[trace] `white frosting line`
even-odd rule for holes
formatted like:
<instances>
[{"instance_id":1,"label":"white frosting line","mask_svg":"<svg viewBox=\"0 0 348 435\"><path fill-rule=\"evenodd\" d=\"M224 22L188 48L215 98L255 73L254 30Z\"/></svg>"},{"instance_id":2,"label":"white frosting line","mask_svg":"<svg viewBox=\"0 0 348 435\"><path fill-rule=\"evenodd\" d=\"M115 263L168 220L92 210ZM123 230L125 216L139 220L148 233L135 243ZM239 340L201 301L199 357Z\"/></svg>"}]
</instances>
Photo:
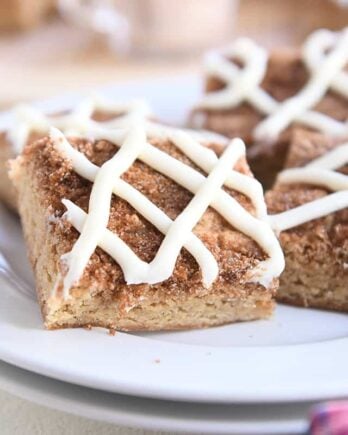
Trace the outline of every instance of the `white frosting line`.
<instances>
[{"instance_id":1,"label":"white frosting line","mask_svg":"<svg viewBox=\"0 0 348 435\"><path fill-rule=\"evenodd\" d=\"M348 164L348 142L347 144L343 144L332 150L324 155L317 158L311 162L306 165L307 168L318 168L334 170L344 166L344 165Z\"/></svg>"},{"instance_id":2,"label":"white frosting line","mask_svg":"<svg viewBox=\"0 0 348 435\"><path fill-rule=\"evenodd\" d=\"M172 275L178 255L179 255L182 247L187 240L191 232L202 216L215 196L217 191L223 184L225 178L230 170L239 158L239 154L235 144L231 143L226 149L214 168L209 175L201 184L193 198L183 211L175 220L170 227L157 253L155 258L151 263L147 282L152 283L156 283L164 280L168 278Z\"/></svg>"},{"instance_id":3,"label":"white frosting line","mask_svg":"<svg viewBox=\"0 0 348 435\"><path fill-rule=\"evenodd\" d=\"M343 174L332 172L334 171L318 168L297 168L285 170L279 174L277 179L280 183L287 184L301 184L299 183L321 186L331 191L348 190L348 177Z\"/></svg>"},{"instance_id":4,"label":"white frosting line","mask_svg":"<svg viewBox=\"0 0 348 435\"><path fill-rule=\"evenodd\" d=\"M141 260L127 244L114 233L107 229L104 229L98 242L98 245L116 261L120 266L124 274L127 283L134 283L134 274L140 277L146 276L149 264ZM72 202L65 199L61 200L67 209L65 216L72 224L76 230L82 233L88 214L86 213ZM77 276L78 279L81 276Z\"/></svg>"},{"instance_id":5,"label":"white frosting line","mask_svg":"<svg viewBox=\"0 0 348 435\"><path fill-rule=\"evenodd\" d=\"M331 49L336 43L338 35L337 33L324 29L319 29L307 38L302 48L303 58L306 65L310 72L315 73L320 68L321 64L325 61L326 51ZM348 98L348 75L346 71L340 70L335 76L330 85L331 89L346 98Z\"/></svg>"},{"instance_id":6,"label":"white frosting line","mask_svg":"<svg viewBox=\"0 0 348 435\"><path fill-rule=\"evenodd\" d=\"M126 201L148 221L150 222L163 234L167 233L173 221L167 215L140 192L122 179L119 178L113 181L113 193ZM55 142L57 148L66 158L72 162L75 171L82 177L94 183L99 167L95 165L86 158L84 154L73 148L63 135L55 130L53 130L51 136ZM214 257L201 241L192 232L184 246L196 260L201 268L203 281L206 286L209 286L216 278L218 274L218 266ZM125 248L120 251L117 243L111 250L107 251L120 265L124 273L126 282L131 283L139 282L145 274L146 270L140 259L137 267L132 266L135 260L133 250L131 256L124 255ZM83 216L83 211L69 201L63 200L68 209L68 219L78 231L82 231L80 223ZM136 280L133 273L139 271L139 276ZM128 260L129 260L130 267L125 267ZM112 239L119 239L115 234ZM120 259L120 252L122 252L122 262ZM60 137L62 140L55 140Z\"/></svg>"},{"instance_id":7,"label":"white frosting line","mask_svg":"<svg viewBox=\"0 0 348 435\"><path fill-rule=\"evenodd\" d=\"M282 213L270 216L271 223L274 230L279 233L303 224L310 221L323 217L348 207L348 191L340 191L315 200Z\"/></svg>"},{"instance_id":8,"label":"white frosting line","mask_svg":"<svg viewBox=\"0 0 348 435\"><path fill-rule=\"evenodd\" d=\"M246 211L236 200L220 188L231 169L245 153L245 147L242 141L235 140L220 160L211 169L210 174L207 178L194 169L148 143L136 149L139 153L135 158L135 152L132 159L137 158L192 192L195 195L187 207L167 229L165 238L154 260L144 270L143 266L135 269L125 278L128 283L148 283L153 284L169 278L173 271L177 257L183 245L192 241L192 230L208 206L215 208L230 224L256 241L270 257L266 260L257 265L250 276L250 280L259 282L265 286L269 286L274 277L278 276L284 268L284 259L279 243L267 222L259 220ZM107 237L105 232L106 212L106 203L109 204L111 192L116 188L115 180L111 178L107 178L107 188L105 182L93 186L90 205L94 207L89 210L98 210L91 219L89 215L83 225L83 232L87 226L87 221L91 223L85 238L88 242L89 248L83 258L85 265L87 256L91 255L91 246L96 246L102 237ZM88 133L94 138L108 140L123 149L122 138L125 132L98 128ZM65 281L65 289L74 284L83 271L80 259L77 266L71 262L68 253L67 260L68 270L74 269ZM184 152L192 145L190 135L181 134L179 148ZM205 269L208 255L201 255L203 276L207 276ZM109 161L114 163L118 169L117 157L120 151ZM78 246L75 251L76 258L80 258L81 246ZM78 162L79 170L83 169L85 159ZM120 175L120 168L115 175L117 182L122 181L116 177ZM62 142L54 140L58 149ZM143 206L144 200L142 195L139 200ZM192 156L199 160L196 154L196 149ZM91 171L92 166L88 166L85 171ZM105 164L97 171L104 171ZM99 175L95 175L95 185ZM102 195L101 203L97 200ZM176 146L175 138L171 139ZM72 225L78 226L77 221ZM128 195L125 200L130 201ZM93 230L98 226L100 230ZM73 213L68 213L69 218ZM251 184L254 179L250 178ZM96 233L91 236L92 231Z\"/></svg>"},{"instance_id":9,"label":"white frosting line","mask_svg":"<svg viewBox=\"0 0 348 435\"><path fill-rule=\"evenodd\" d=\"M262 81L265 75L267 66L267 52L251 41L244 38L238 40L230 47L220 52L209 55L206 62L206 74L220 78L226 85L223 89L205 94L197 105L197 108L210 109L216 110L234 108L246 101L267 117L257 125L254 131L254 136L256 140L270 142L275 141L280 133L294 121L333 136L343 136L348 134L348 124L334 119L327 115L310 110L321 100L327 91L331 88L344 97L348 97L348 75L343 70L348 61L348 28L339 33L320 30L313 33L306 41L303 51L303 60L311 72L311 77L306 85L298 94L280 103L260 87ZM228 58L236 58L244 63L242 69L231 62ZM329 53L325 53L328 49L332 49Z\"/></svg>"},{"instance_id":10,"label":"white frosting line","mask_svg":"<svg viewBox=\"0 0 348 435\"><path fill-rule=\"evenodd\" d=\"M68 271L64 278L64 296L67 297L71 287L77 284L91 256L95 250L107 226L109 218L113 183L113 179L118 179L134 162L146 143L145 129L138 123L130 129L120 150L109 160L102 165L96 175L89 202L88 215L84 223L82 231L71 251L61 258L68 263ZM57 130L52 129L52 140L57 141L62 140Z\"/></svg>"},{"instance_id":11,"label":"white frosting line","mask_svg":"<svg viewBox=\"0 0 348 435\"><path fill-rule=\"evenodd\" d=\"M179 128L171 126L148 120L147 120L146 124L146 128L147 134L149 138L162 138L163 140L168 139L171 134L179 131L183 131L189 135L194 139L199 142L203 144L217 144L225 146L229 143L229 139L226 137L217 133L205 130L196 130L185 128Z\"/></svg>"},{"instance_id":12,"label":"white frosting line","mask_svg":"<svg viewBox=\"0 0 348 435\"><path fill-rule=\"evenodd\" d=\"M261 122L256 128L254 134L256 139L267 141L274 141L282 130L289 126L293 121L297 119L308 110L316 105L323 98L337 74L344 68L348 61L348 29L343 30L331 52L326 57L312 74L312 76L308 82L298 94L288 99L281 103L276 112ZM348 132L347 124L344 131ZM325 129L327 126L323 125L321 129ZM319 43L318 38L314 40ZM314 45L311 47L318 49Z\"/></svg>"},{"instance_id":13,"label":"white frosting line","mask_svg":"<svg viewBox=\"0 0 348 435\"><path fill-rule=\"evenodd\" d=\"M302 168L293 168L282 171L278 176L277 181L283 184L299 184L303 183L323 187L332 191L341 191L313 201L282 213L270 216L272 226L277 233L305 223L311 220L319 218L347 207L348 203L348 176L334 171L344 166L348 163L348 144L343 144L322 156L314 160Z\"/></svg>"},{"instance_id":14,"label":"white frosting line","mask_svg":"<svg viewBox=\"0 0 348 435\"><path fill-rule=\"evenodd\" d=\"M257 216L261 219L267 219L267 210L264 198L262 185L255 179L234 170L231 170L226 179L224 185L230 188L242 193L250 198L256 210ZM213 169L219 159L214 152L208 148L203 148L197 141L180 131L177 131L168 136L182 152L190 158L190 160L207 173L209 173Z\"/></svg>"},{"instance_id":15,"label":"white frosting line","mask_svg":"<svg viewBox=\"0 0 348 435\"><path fill-rule=\"evenodd\" d=\"M206 58L205 73L210 76L215 76L226 82L227 86L223 89L205 94L197 106L201 108L212 109L226 109L236 107L244 101L256 106L264 112L266 107L271 113L275 108L276 104L273 100L268 98L268 94L259 87L265 74L267 66L267 52L252 41L246 38L240 38L234 44L222 51L209 53ZM232 57L245 62L245 66L242 70L227 59Z\"/></svg>"},{"instance_id":16,"label":"white frosting line","mask_svg":"<svg viewBox=\"0 0 348 435\"><path fill-rule=\"evenodd\" d=\"M30 134L34 132L44 134L49 132L50 127L55 127L60 129L68 135L84 135L87 131L95 126L101 125L107 128L121 128L127 126L135 118L142 117L144 118L150 115L150 110L146 104L140 100L136 100L125 102L114 101L105 99L99 95L95 95L84 99L66 114L58 115L48 115L30 105L22 104L15 107L13 111L14 115L13 123L7 132L7 136L16 154L21 152L28 139ZM95 111L100 111L117 115L112 120L100 122L93 121L92 116Z\"/></svg>"},{"instance_id":17,"label":"white frosting line","mask_svg":"<svg viewBox=\"0 0 348 435\"><path fill-rule=\"evenodd\" d=\"M237 201L224 191L220 189L210 206L220 213L231 225L257 242L271 258L263 263L263 267L258 267L255 280L260 280L258 281L267 287L274 277L279 276L284 266L283 254L279 245L268 223L259 220L255 218L242 207ZM138 158L154 169L175 181L183 187L195 194L198 190L205 177L190 167L179 161L148 143ZM101 131L99 137L108 140L108 131L103 132Z\"/></svg>"},{"instance_id":18,"label":"white frosting line","mask_svg":"<svg viewBox=\"0 0 348 435\"><path fill-rule=\"evenodd\" d=\"M21 104L14 108L13 112L14 118L11 126L7 131L7 137L11 144L15 154L19 154L27 142L31 133L38 133L44 135L48 134L50 127L55 127L61 130L68 136L77 136L86 137L87 132L99 127L111 129L127 129L131 123L135 123L139 119L145 121L146 125L146 130L148 137L168 138L169 135L178 130L176 127L168 126L149 120L151 112L147 104L141 100L131 100L126 102L109 100L96 94L79 102L74 109L70 108L66 114L58 115L49 115L29 105ZM183 130L202 143L213 143L225 146L228 144L228 139L221 135L203 130L199 131L195 130L185 129ZM98 111L116 116L107 121L96 121L92 119L93 114Z\"/></svg>"}]
</instances>

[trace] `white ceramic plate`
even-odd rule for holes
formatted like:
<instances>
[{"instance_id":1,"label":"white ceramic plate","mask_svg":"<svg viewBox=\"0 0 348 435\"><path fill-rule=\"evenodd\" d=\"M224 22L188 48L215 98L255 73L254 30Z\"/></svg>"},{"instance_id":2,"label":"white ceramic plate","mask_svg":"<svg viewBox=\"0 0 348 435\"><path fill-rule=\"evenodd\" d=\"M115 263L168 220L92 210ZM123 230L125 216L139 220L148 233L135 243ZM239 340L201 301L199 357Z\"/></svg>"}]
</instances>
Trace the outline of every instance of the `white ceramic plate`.
<instances>
[{"instance_id":1,"label":"white ceramic plate","mask_svg":"<svg viewBox=\"0 0 348 435\"><path fill-rule=\"evenodd\" d=\"M50 332L43 330L39 311L34 294L34 287L25 256L25 250L21 237L19 224L15 216L1 209L0 214L0 250L15 274L11 282L2 281L0 305L0 359L26 369L58 379L94 388L131 395L190 401L213 402L267 402L312 400L348 396L348 315L280 306L272 320L245 323L198 331L144 334L131 334L119 333L112 337L99 328L89 331L81 329ZM127 96L143 95L151 100L157 113L169 120L181 120L191 102L196 98L199 87L198 81L190 78L126 85L107 90L114 95ZM47 110L64 106L73 101L74 96L43 104Z\"/></svg>"},{"instance_id":2,"label":"white ceramic plate","mask_svg":"<svg viewBox=\"0 0 348 435\"><path fill-rule=\"evenodd\" d=\"M306 418L312 403L291 404L281 405L277 404L261 405L231 405L195 404L137 398L98 391L46 378L4 363L0 362L0 388L29 401L58 410L87 418L129 427L161 431L196 433L218 434L259 435L301 434L305 433L308 424Z\"/></svg>"}]
</instances>

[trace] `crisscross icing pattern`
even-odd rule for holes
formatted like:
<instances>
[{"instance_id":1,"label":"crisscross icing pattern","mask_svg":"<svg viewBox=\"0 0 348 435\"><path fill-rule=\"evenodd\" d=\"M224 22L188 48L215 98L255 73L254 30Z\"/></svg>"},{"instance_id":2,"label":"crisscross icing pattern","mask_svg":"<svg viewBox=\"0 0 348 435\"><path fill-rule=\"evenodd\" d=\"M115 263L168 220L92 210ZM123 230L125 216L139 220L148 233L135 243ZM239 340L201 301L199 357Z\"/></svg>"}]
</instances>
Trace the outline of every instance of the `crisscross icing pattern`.
<instances>
[{"instance_id":1,"label":"crisscross icing pattern","mask_svg":"<svg viewBox=\"0 0 348 435\"><path fill-rule=\"evenodd\" d=\"M70 201L63 200L67 209L66 218L80 232L80 236L70 252L61 257L67 272L63 278L64 297L68 298L70 288L77 284L94 250L99 246L113 258L121 267L127 284L137 284L144 283L153 284L164 281L172 275L178 255L184 246L196 260L201 269L203 284L208 287L215 281L219 273L217 261L212 254L192 231L208 207L212 207L225 218L228 223L257 242L268 256L266 260L259 263L250 274L250 281L269 286L270 282L281 273L284 267L284 257L278 241L269 224L264 201L262 189L256 180L239 173L232 168L245 153L244 143L239 139L233 140L219 160L214 152L201 145L191 136L183 131L173 130L166 133L172 142L200 168L208 173L207 178L196 170L157 148L147 141L146 124L139 121L126 130L116 130L95 128L87 133L95 140L104 139L114 144L120 149L111 159L99 167L90 162L84 155L74 148L60 131L52 128L50 135L57 150L71 162L73 168L80 176L93 182L89 205L88 214ZM112 193L124 199L140 214L157 228L165 236L153 261L149 263L142 261L118 236L107 229ZM140 192L119 177L136 161L136 158L193 193L193 199L174 221ZM230 195L221 188L224 184L229 187L249 196L256 209L256 217L251 214Z\"/></svg>"},{"instance_id":2,"label":"crisscross icing pattern","mask_svg":"<svg viewBox=\"0 0 348 435\"><path fill-rule=\"evenodd\" d=\"M82 100L73 108L69 108L66 113L59 115L49 115L31 105L25 104L21 104L15 107L13 111L14 117L12 124L7 132L7 136L16 154L20 153L24 147L31 133L35 132L37 133L48 134L50 127L54 126L60 129L69 135L82 135L95 126L100 125L106 128L122 128L133 119L141 117L148 117L151 113L149 108L145 102L141 100L133 100L124 102L108 100L99 95L95 94ZM115 117L107 121L97 122L92 119L93 114L98 111L105 113L115 114Z\"/></svg>"},{"instance_id":3,"label":"crisscross icing pattern","mask_svg":"<svg viewBox=\"0 0 348 435\"><path fill-rule=\"evenodd\" d=\"M267 52L252 41L245 38L238 39L234 44L219 52L212 53L207 56L205 70L205 74L221 79L226 85L223 89L205 94L197 105L197 108L210 109L227 109L236 107L246 101L266 117L257 125L253 133L256 140L268 142L274 142L281 132L289 126L294 121L319 131L335 136L344 136L348 134L348 123L338 121L328 115L312 110L320 101L330 88L343 97L348 99L348 75L344 68L348 62L348 28L344 28L341 32L337 33L322 29L315 32L307 38L302 50L303 60L311 76L306 85L295 95L282 102L276 100L264 90L260 86L266 74L268 58ZM242 62L243 66L238 68L230 59L237 59Z\"/></svg>"},{"instance_id":4,"label":"crisscross icing pattern","mask_svg":"<svg viewBox=\"0 0 348 435\"><path fill-rule=\"evenodd\" d=\"M348 176L334 171L348 164L348 143L336 148L306 165L305 167L288 169L281 172L278 176L277 182L287 184L307 184L319 186L334 192L326 196L290 210L279 214L270 216L273 228L278 232L300 225L304 223L327 215L334 212L348 207Z\"/></svg>"},{"instance_id":5,"label":"crisscross icing pattern","mask_svg":"<svg viewBox=\"0 0 348 435\"><path fill-rule=\"evenodd\" d=\"M122 102L117 100L106 99L100 95L96 94L82 100L74 107L67 108L66 113L59 115L49 115L31 105L25 104L20 104L13 109L13 119L7 131L7 137L11 144L15 154L19 154L26 144L31 133L35 132L47 135L51 126L58 128L67 135L72 136L85 136L88 131L96 127L111 128L126 128L130 123L139 119L146 120L146 130L149 137L162 137L165 139L169 133L175 131L175 127L167 126L165 127L159 123L150 120L152 113L149 106L142 100L131 100ZM224 136L211 132L187 129L183 129L190 135L203 143L208 143L212 142L223 145L227 145L227 140ZM105 114L116 115L109 120L105 121L95 121L92 115L96 112L101 112Z\"/></svg>"}]
</instances>

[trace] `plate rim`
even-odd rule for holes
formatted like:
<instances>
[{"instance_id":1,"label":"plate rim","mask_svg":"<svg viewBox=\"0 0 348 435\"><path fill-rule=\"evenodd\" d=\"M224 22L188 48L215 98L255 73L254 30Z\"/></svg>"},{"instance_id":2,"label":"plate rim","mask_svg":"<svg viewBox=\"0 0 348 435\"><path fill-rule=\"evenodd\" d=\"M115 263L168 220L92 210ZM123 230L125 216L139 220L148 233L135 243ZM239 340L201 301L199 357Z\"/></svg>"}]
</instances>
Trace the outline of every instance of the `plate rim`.
<instances>
[{"instance_id":1,"label":"plate rim","mask_svg":"<svg viewBox=\"0 0 348 435\"><path fill-rule=\"evenodd\" d=\"M146 402L148 407L150 401L158 410L158 405L171 408L171 404L166 401L133 397L99 391L67 383L40 375L0 362L0 386L3 391L25 400L50 409L102 422L114 424L124 427L130 426L135 429L174 431L184 433L205 433L250 435L273 434L300 434L308 427L308 421L301 416L294 416L294 411L290 412L291 416L286 420L266 422L256 420L252 422L241 419L236 421L205 421L200 424L197 420L197 414L179 421L173 415L149 414L145 416L132 409ZM114 407L103 412L100 397L110 401L121 400L124 407L123 411L118 410ZM198 404L190 404L174 403L177 412L184 406L192 406L196 408ZM79 403L76 399L76 396L83 396ZM313 403L307 403L306 408L311 407ZM287 404L283 407L294 408Z\"/></svg>"},{"instance_id":2,"label":"plate rim","mask_svg":"<svg viewBox=\"0 0 348 435\"><path fill-rule=\"evenodd\" d=\"M303 384L301 389L297 388L285 390L281 388L267 395L264 388L245 393L241 388L232 390L218 392L202 388L187 388L158 385L150 387L148 383L140 384L138 378L132 381L123 382L119 380L93 379L76 371L62 371L40 363L34 364L32 360L28 361L15 354L7 353L0 345L0 360L19 368L60 381L106 392L145 398L178 402L234 404L264 404L277 402L282 403L287 403L343 399L348 397L348 376L343 382L341 378L334 381L330 380L324 387L318 388L312 393L310 385ZM346 354L348 349L348 339L339 339L334 341L344 341ZM326 352L325 348L318 353ZM304 346L302 345L295 345L290 347ZM180 344L178 348L186 345ZM173 345L171 342L165 345Z\"/></svg>"},{"instance_id":3,"label":"plate rim","mask_svg":"<svg viewBox=\"0 0 348 435\"><path fill-rule=\"evenodd\" d=\"M67 373L48 366L41 361L28 360L28 356L9 351L5 343L0 341L0 359L22 368L57 379L104 390L145 397L164 398L171 400L231 403L247 403L256 402L269 403L275 401L280 401L284 402L328 399L347 396L348 386L348 373L344 379L339 379L322 389L317 388L315 393L306 387L296 393L291 388L286 391L280 389L276 392L273 386L273 396L266 396L264 391L253 391L252 395L246 393L241 390L232 392L220 392L213 395L208 390L202 394L202 390L175 389L170 391L159 386L150 388L140 384L132 385L119 382L107 383L99 378L92 381L80 373L73 372ZM304 348L314 351L319 355L332 345L343 346L345 354L348 354L348 338L342 338L326 342L287 346L282 346L282 351L288 347L288 354L291 359L293 349L300 351ZM206 359L207 353L211 352L220 353L216 348L192 346L185 344L164 343L169 348L182 349L195 348L194 353L198 353L201 358ZM197 77L184 75L174 78L162 78L162 85L167 83L173 84L173 80L177 87L182 83L197 83ZM38 103L39 106L46 107L52 105L63 104L64 96L60 96L55 99L49 99ZM122 87L123 91L127 89L126 83L100 89L103 93L116 92ZM158 84L158 80L140 80L137 88ZM70 95L66 98L74 100L81 97L81 94ZM163 342L157 341L158 347L163 346ZM131 82L127 87L133 87L135 82ZM248 354L243 350L239 350L241 353ZM145 341L149 338L140 338ZM125 335L118 332L119 336ZM266 350L266 346L261 349Z\"/></svg>"}]
</instances>

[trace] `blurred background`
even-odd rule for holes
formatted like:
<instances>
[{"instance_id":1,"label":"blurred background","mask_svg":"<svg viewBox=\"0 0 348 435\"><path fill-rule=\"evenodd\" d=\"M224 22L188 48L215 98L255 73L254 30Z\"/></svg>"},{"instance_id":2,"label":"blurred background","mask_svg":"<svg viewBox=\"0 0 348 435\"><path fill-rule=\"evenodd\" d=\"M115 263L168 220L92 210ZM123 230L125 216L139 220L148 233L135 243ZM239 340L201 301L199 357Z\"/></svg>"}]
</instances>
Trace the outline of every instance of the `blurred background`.
<instances>
[{"instance_id":1,"label":"blurred background","mask_svg":"<svg viewBox=\"0 0 348 435\"><path fill-rule=\"evenodd\" d=\"M298 45L311 30L320 27L339 29L348 24L348 1L342 0L152 0L0 0L0 109L5 108L19 101L36 99L71 91L88 91L94 87L116 82L198 72L200 67L200 56L205 50L228 42L237 35L247 35L253 37L266 46Z\"/></svg>"}]
</instances>

